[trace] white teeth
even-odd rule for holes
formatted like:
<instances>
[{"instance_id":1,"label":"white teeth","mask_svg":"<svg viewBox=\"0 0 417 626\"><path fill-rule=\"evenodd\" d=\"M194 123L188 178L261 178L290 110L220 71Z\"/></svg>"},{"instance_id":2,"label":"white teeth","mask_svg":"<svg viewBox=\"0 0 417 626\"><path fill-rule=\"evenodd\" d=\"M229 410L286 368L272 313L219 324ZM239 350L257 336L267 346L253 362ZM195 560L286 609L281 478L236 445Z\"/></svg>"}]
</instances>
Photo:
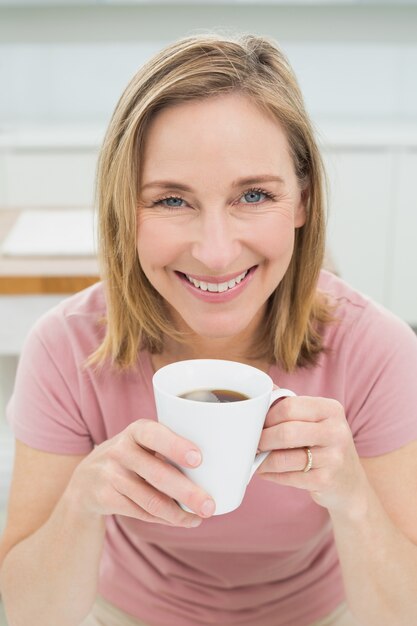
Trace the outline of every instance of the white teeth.
<instances>
[{"instance_id":1,"label":"white teeth","mask_svg":"<svg viewBox=\"0 0 417 626\"><path fill-rule=\"evenodd\" d=\"M243 271L243 273L227 282L219 283L208 283L201 281L197 280L186 274L185 275L190 282L196 287L204 291L215 292L224 292L236 286L236 284L239 284L247 274L249 270Z\"/></svg>"}]
</instances>

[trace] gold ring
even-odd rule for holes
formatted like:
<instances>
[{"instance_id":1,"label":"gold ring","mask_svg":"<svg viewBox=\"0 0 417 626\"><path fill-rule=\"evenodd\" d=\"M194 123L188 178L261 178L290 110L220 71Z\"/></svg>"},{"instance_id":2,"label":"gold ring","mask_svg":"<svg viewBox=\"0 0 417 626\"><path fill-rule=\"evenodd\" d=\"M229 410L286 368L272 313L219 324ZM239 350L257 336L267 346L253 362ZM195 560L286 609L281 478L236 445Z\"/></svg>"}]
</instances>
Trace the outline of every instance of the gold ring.
<instances>
[{"instance_id":1,"label":"gold ring","mask_svg":"<svg viewBox=\"0 0 417 626\"><path fill-rule=\"evenodd\" d=\"M307 462L303 470L304 473L309 472L312 467L313 463L313 459L311 449L308 447L306 447L304 448L307 455Z\"/></svg>"}]
</instances>

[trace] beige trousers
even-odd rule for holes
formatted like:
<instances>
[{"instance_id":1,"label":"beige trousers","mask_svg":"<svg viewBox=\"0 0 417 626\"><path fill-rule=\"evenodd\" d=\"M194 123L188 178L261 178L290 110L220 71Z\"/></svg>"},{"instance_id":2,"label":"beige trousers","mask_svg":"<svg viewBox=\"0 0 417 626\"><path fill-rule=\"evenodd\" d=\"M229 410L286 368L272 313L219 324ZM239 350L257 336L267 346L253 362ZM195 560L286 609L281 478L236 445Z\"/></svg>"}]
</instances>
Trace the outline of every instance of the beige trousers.
<instances>
[{"instance_id":1,"label":"beige trousers","mask_svg":"<svg viewBox=\"0 0 417 626\"><path fill-rule=\"evenodd\" d=\"M89 616L84 620L80 626L148 626L143 622L138 620L122 611L99 596L96 601ZM335 611L324 619L312 623L311 626L360 626L354 619L352 615L344 603Z\"/></svg>"}]
</instances>

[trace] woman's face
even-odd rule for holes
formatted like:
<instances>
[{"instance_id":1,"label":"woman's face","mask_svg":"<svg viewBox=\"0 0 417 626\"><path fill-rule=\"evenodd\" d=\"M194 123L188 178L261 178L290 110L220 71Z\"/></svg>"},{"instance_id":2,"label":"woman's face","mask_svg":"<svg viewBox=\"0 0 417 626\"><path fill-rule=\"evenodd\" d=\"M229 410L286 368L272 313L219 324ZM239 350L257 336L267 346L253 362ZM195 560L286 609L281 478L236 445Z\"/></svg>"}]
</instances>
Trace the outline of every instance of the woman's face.
<instances>
[{"instance_id":1,"label":"woman's face","mask_svg":"<svg viewBox=\"0 0 417 626\"><path fill-rule=\"evenodd\" d=\"M137 246L140 263L149 281L167 302L175 325L178 329L191 330L202 338L213 339L230 338L256 330L262 319L267 300L284 276L291 259L294 243L294 230L305 223L305 207L295 174L286 137L281 126L242 94L231 94L181 104L163 109L153 118L146 137L138 212Z\"/></svg>"}]
</instances>

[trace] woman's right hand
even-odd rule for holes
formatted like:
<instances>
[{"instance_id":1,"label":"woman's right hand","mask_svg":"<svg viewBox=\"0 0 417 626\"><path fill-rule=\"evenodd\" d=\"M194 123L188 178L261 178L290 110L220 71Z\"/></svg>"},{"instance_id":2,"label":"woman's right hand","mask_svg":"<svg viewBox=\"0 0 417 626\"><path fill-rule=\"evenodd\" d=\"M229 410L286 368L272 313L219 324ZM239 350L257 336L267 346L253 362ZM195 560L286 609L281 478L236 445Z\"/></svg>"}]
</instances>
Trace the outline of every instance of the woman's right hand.
<instances>
[{"instance_id":1,"label":"woman's right hand","mask_svg":"<svg viewBox=\"0 0 417 626\"><path fill-rule=\"evenodd\" d=\"M204 490L196 485L169 462L186 467L197 467L201 461L200 451L193 443L179 436L163 425L153 420L140 419L132 423L119 434L97 446L76 468L67 489L76 497L77 507L82 506L87 513L101 516L113 514L129 516L143 521L182 527L196 527L202 522L201 518L210 517L215 508L214 501ZM197 515L182 510L176 500L195 511Z\"/></svg>"}]
</instances>

